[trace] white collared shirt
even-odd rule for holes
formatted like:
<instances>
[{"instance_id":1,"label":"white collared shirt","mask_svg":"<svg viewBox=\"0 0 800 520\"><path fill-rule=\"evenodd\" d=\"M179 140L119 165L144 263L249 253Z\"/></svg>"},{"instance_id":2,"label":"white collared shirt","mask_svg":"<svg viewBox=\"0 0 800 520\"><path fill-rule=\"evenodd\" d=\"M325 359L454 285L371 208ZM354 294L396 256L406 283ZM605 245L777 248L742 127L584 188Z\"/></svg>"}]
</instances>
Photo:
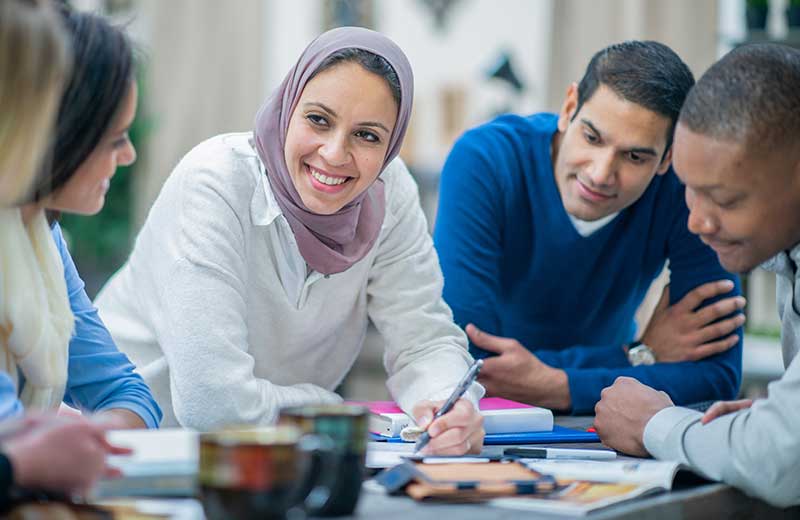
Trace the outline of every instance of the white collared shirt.
<instances>
[{"instance_id":1,"label":"white collared shirt","mask_svg":"<svg viewBox=\"0 0 800 520\"><path fill-rule=\"evenodd\" d=\"M370 252L345 272L326 277L314 271L309 274L288 223L277 204L258 156L248 144L249 134L225 134L200 144L182 159L165 184L140 233L129 260L99 294L96 304L120 348L138 367L165 413L164 426L179 424L202 430L233 424L272 424L281 407L341 400L333 391L340 384L361 350L369 319L375 324L384 341L389 392L407 412L421 399L445 399L471 364L463 332L452 322L452 314L441 297L443 280L413 179L398 158L384 170L386 213L378 240ZM468 396L474 403L483 391L475 384Z\"/></svg>"}]
</instances>

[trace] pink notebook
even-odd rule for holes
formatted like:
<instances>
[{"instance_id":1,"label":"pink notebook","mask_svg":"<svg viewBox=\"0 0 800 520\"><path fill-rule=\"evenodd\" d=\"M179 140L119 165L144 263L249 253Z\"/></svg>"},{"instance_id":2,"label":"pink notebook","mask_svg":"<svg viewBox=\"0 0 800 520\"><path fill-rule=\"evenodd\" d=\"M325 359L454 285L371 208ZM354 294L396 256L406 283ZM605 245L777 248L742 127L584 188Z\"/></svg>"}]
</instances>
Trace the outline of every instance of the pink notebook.
<instances>
[{"instance_id":1,"label":"pink notebook","mask_svg":"<svg viewBox=\"0 0 800 520\"><path fill-rule=\"evenodd\" d=\"M553 427L553 415L550 410L500 398L485 398L480 401L481 412L484 417L484 427L487 434L513 433L551 431ZM398 437L401 430L414 421L392 401L349 401L349 403L367 406L371 412L369 424L370 431L386 437Z\"/></svg>"}]
</instances>

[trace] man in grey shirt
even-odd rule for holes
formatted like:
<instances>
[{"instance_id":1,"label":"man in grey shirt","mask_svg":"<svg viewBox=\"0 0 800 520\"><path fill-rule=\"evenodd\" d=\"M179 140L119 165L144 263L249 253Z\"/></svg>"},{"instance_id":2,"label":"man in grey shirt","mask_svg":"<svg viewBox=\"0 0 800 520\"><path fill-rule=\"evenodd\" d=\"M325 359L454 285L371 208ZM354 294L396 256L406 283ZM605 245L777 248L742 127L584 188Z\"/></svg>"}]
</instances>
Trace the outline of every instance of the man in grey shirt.
<instances>
[{"instance_id":1,"label":"man in grey shirt","mask_svg":"<svg viewBox=\"0 0 800 520\"><path fill-rule=\"evenodd\" d=\"M786 371L781 379L769 385L768 399L715 404L706 414L674 406L668 396L629 378L620 378L602 392L602 400L597 404L595 426L604 444L629 454L679 461L711 479L722 480L779 507L800 504L800 355L800 220L800 50L774 44L742 46L730 52L706 72L686 98L675 133L673 162L675 171L686 185L686 197L690 212L688 227L716 251L723 266L730 271L747 272L759 265L776 273L778 307L782 323L781 340Z\"/></svg>"}]
</instances>

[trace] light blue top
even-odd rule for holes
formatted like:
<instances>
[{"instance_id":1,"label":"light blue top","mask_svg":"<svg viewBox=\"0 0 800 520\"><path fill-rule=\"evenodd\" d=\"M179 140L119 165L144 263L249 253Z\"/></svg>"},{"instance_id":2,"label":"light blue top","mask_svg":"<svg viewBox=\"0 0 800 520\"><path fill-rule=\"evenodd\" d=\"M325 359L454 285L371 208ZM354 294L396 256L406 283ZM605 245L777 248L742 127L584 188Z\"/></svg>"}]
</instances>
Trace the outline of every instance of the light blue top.
<instances>
[{"instance_id":1,"label":"light blue top","mask_svg":"<svg viewBox=\"0 0 800 520\"><path fill-rule=\"evenodd\" d=\"M84 289L85 285L78 273L63 238L60 228L58 224L53 226L52 234L63 261L68 294L71 308L75 317L75 330L69 346L68 378L64 399L65 403L82 411L95 412L115 408L127 409L140 416L148 428L157 428L162 417L162 413L144 380L134 371L134 367L125 354L119 351ZM0 420L19 415L24 411L8 374L0 373ZM25 384L21 380L20 389Z\"/></svg>"}]
</instances>

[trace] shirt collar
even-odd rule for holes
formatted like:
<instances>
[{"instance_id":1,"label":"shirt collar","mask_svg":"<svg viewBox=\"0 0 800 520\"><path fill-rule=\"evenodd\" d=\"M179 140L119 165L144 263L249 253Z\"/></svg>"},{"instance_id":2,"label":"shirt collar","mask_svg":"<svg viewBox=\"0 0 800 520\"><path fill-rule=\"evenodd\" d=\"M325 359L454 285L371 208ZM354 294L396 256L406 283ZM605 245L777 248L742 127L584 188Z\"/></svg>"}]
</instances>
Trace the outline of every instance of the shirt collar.
<instances>
[{"instance_id":1,"label":"shirt collar","mask_svg":"<svg viewBox=\"0 0 800 520\"><path fill-rule=\"evenodd\" d=\"M789 277L794 278L796 274L798 265L800 265L800 244L796 244L790 251L783 251L762 263L761 266L765 270Z\"/></svg>"},{"instance_id":2,"label":"shirt collar","mask_svg":"<svg viewBox=\"0 0 800 520\"><path fill-rule=\"evenodd\" d=\"M594 221L587 221L579 219L568 213L567 213L573 225L580 235L584 237L587 237L606 226L608 224L620 213L616 212Z\"/></svg>"},{"instance_id":3,"label":"shirt collar","mask_svg":"<svg viewBox=\"0 0 800 520\"><path fill-rule=\"evenodd\" d=\"M248 134L248 138L236 146L238 152L246 156L255 163L256 169L250 171L257 176L255 188L250 203L250 214L253 225L258 226L270 226L282 213L271 189L264 165L260 158L250 143L250 137Z\"/></svg>"}]
</instances>

